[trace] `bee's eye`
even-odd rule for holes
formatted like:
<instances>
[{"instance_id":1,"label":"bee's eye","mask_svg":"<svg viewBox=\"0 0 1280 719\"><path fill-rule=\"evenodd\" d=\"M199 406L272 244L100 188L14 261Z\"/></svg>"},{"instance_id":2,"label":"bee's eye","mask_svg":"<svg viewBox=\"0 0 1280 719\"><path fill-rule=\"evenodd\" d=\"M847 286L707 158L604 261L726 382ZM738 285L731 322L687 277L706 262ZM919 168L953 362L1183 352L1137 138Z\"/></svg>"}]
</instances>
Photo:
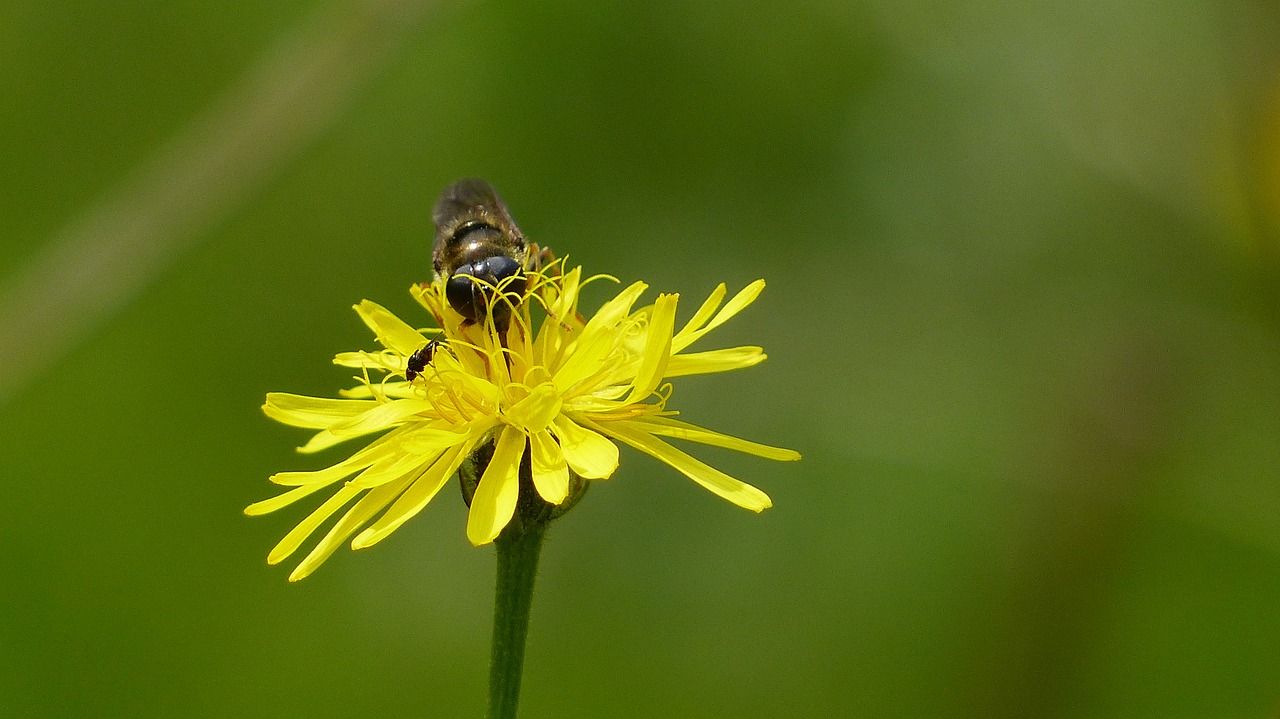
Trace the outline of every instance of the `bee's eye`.
<instances>
[{"instance_id":1,"label":"bee's eye","mask_svg":"<svg viewBox=\"0 0 1280 719\"><path fill-rule=\"evenodd\" d=\"M474 264L478 271L475 275L483 278L496 285L501 281L518 273L521 268L519 263L513 258L506 256L495 256Z\"/></svg>"},{"instance_id":2,"label":"bee's eye","mask_svg":"<svg viewBox=\"0 0 1280 719\"><path fill-rule=\"evenodd\" d=\"M450 305L460 314L470 320L477 321L484 311L483 296L472 276L468 273L464 274L466 268L461 268L446 282L445 291L446 297Z\"/></svg>"},{"instance_id":3,"label":"bee's eye","mask_svg":"<svg viewBox=\"0 0 1280 719\"><path fill-rule=\"evenodd\" d=\"M459 267L445 284L446 297L452 307L469 320L479 321L486 315L493 288L509 278L518 278L521 272L521 264L513 258L499 255L481 260ZM515 279L504 284L504 294L514 295L510 302L518 304L519 296L525 291L525 282ZM504 302L494 306L495 321L501 324L509 313L508 303Z\"/></svg>"}]
</instances>

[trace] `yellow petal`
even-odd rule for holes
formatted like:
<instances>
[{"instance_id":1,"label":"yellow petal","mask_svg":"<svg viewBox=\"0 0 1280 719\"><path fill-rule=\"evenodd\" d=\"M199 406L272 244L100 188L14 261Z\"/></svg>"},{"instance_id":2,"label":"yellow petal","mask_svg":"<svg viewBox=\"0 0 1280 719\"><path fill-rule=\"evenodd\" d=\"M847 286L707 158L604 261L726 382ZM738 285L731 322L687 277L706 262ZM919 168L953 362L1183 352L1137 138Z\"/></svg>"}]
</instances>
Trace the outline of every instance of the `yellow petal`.
<instances>
[{"instance_id":1,"label":"yellow petal","mask_svg":"<svg viewBox=\"0 0 1280 719\"><path fill-rule=\"evenodd\" d=\"M706 330L713 329L731 318L754 302L765 288L765 282L762 278L749 284L730 300L726 304L706 326Z\"/></svg>"},{"instance_id":2,"label":"yellow petal","mask_svg":"<svg viewBox=\"0 0 1280 719\"><path fill-rule=\"evenodd\" d=\"M358 415L375 406L376 402L364 400L318 398L279 392L273 392L266 395L266 401L262 408L265 414L272 419L291 426L316 429L326 428L338 422Z\"/></svg>"},{"instance_id":3,"label":"yellow petal","mask_svg":"<svg viewBox=\"0 0 1280 719\"><path fill-rule=\"evenodd\" d=\"M554 282L546 284L547 292L553 296L548 307L548 319L542 322L534 342L531 362L545 366L551 366L556 362L560 352L568 342L581 336L581 331L585 326L585 320L578 314L577 305L580 287L585 283L581 282L581 267L575 267L564 275L558 288ZM606 276L597 276L591 279L602 279Z\"/></svg>"},{"instance_id":4,"label":"yellow petal","mask_svg":"<svg viewBox=\"0 0 1280 719\"><path fill-rule=\"evenodd\" d=\"M616 366L624 357L619 357L613 350L622 339L618 325L626 319L633 304L648 287L643 282L636 282L606 304L589 320L560 368L556 371L554 381L561 396L576 392L579 385Z\"/></svg>"},{"instance_id":5,"label":"yellow petal","mask_svg":"<svg viewBox=\"0 0 1280 719\"><path fill-rule=\"evenodd\" d=\"M401 477L396 481L385 484L368 492L339 520L292 572L289 577L289 581L293 582L301 580L310 574L332 554L346 539L408 487L415 477L412 473Z\"/></svg>"},{"instance_id":6,"label":"yellow petal","mask_svg":"<svg viewBox=\"0 0 1280 719\"><path fill-rule=\"evenodd\" d=\"M445 303L441 302L440 292L434 283L430 284L422 285L416 283L410 286L410 294L426 309L435 317L439 320L442 316L442 307Z\"/></svg>"},{"instance_id":7,"label":"yellow petal","mask_svg":"<svg viewBox=\"0 0 1280 719\"><path fill-rule=\"evenodd\" d=\"M698 330L710 319L725 297L727 290L725 283L720 283L676 336L677 340Z\"/></svg>"},{"instance_id":8,"label":"yellow petal","mask_svg":"<svg viewBox=\"0 0 1280 719\"><path fill-rule=\"evenodd\" d=\"M345 486L340 489L294 528L272 549L268 556L268 563L274 565L291 555L310 534L314 532L317 527L363 490Z\"/></svg>"},{"instance_id":9,"label":"yellow petal","mask_svg":"<svg viewBox=\"0 0 1280 719\"><path fill-rule=\"evenodd\" d=\"M600 309L588 322L583 331L584 336L594 331L602 331L607 330L630 313L631 308L642 293L647 289L648 285L642 282L635 282L612 299L605 303Z\"/></svg>"},{"instance_id":10,"label":"yellow petal","mask_svg":"<svg viewBox=\"0 0 1280 719\"><path fill-rule=\"evenodd\" d=\"M561 410L562 403L554 385L550 383L543 383L538 386L524 398L507 409L503 414L509 423L528 433L535 433L544 431Z\"/></svg>"},{"instance_id":11,"label":"yellow petal","mask_svg":"<svg viewBox=\"0 0 1280 719\"><path fill-rule=\"evenodd\" d=\"M289 505L327 486L330 483L314 483L299 486L274 497L254 503L245 508L244 513L249 516L258 516L272 512Z\"/></svg>"},{"instance_id":12,"label":"yellow petal","mask_svg":"<svg viewBox=\"0 0 1280 719\"><path fill-rule=\"evenodd\" d=\"M578 339L559 368L555 371L554 380L558 393L562 396L567 396L582 383L596 376L616 365L619 358L612 350L620 339L615 332L600 331L588 336L584 335Z\"/></svg>"},{"instance_id":13,"label":"yellow petal","mask_svg":"<svg viewBox=\"0 0 1280 719\"><path fill-rule=\"evenodd\" d=\"M293 471L279 472L269 477L270 481L276 484L286 486L326 486L344 478L372 464L376 458L370 458L369 461L356 464L345 461L324 469L311 471Z\"/></svg>"},{"instance_id":14,"label":"yellow petal","mask_svg":"<svg viewBox=\"0 0 1280 719\"><path fill-rule=\"evenodd\" d=\"M628 422L609 422L596 428L668 464L713 493L742 507L758 512L771 506L771 501L767 495L757 488L733 478L722 472L709 466L668 444Z\"/></svg>"},{"instance_id":15,"label":"yellow petal","mask_svg":"<svg viewBox=\"0 0 1280 719\"><path fill-rule=\"evenodd\" d=\"M525 446L526 437L519 429L505 425L495 445L494 453L479 483L472 501L468 517L467 536L474 546L479 546L492 542L509 522L515 510L519 487L519 467Z\"/></svg>"},{"instance_id":16,"label":"yellow petal","mask_svg":"<svg viewBox=\"0 0 1280 719\"><path fill-rule=\"evenodd\" d=\"M547 431L541 431L530 436L532 479L541 498L553 504L560 504L567 497L569 482L568 465L559 445Z\"/></svg>"},{"instance_id":17,"label":"yellow petal","mask_svg":"<svg viewBox=\"0 0 1280 719\"><path fill-rule=\"evenodd\" d=\"M403 422L407 419L419 414L434 415L436 410L430 401L422 399L400 399L374 405L361 414L334 424L329 429L333 434L346 437L357 436L386 429Z\"/></svg>"},{"instance_id":18,"label":"yellow petal","mask_svg":"<svg viewBox=\"0 0 1280 719\"><path fill-rule=\"evenodd\" d=\"M318 483L324 485L330 484L372 464L388 454L392 448L390 441L397 437L394 432L376 440L341 462L321 470L307 471L281 472L271 476L269 480L274 483L289 486L309 485Z\"/></svg>"},{"instance_id":19,"label":"yellow petal","mask_svg":"<svg viewBox=\"0 0 1280 719\"><path fill-rule=\"evenodd\" d=\"M459 432L451 430L427 427L421 427L413 430L404 436L399 442L400 447L406 452L420 455L435 454L450 446L456 445L465 441L468 436L467 432Z\"/></svg>"},{"instance_id":20,"label":"yellow petal","mask_svg":"<svg viewBox=\"0 0 1280 719\"><path fill-rule=\"evenodd\" d=\"M296 448L296 451L303 454L313 454L324 450L342 443L354 438L356 436L339 436L326 429L315 434L303 445Z\"/></svg>"},{"instance_id":21,"label":"yellow petal","mask_svg":"<svg viewBox=\"0 0 1280 719\"><path fill-rule=\"evenodd\" d=\"M392 453L364 470L354 478L348 482L349 486L365 489L381 486L386 483L399 478L412 471L422 472L438 457L438 451L435 456L425 456L409 453Z\"/></svg>"},{"instance_id":22,"label":"yellow petal","mask_svg":"<svg viewBox=\"0 0 1280 719\"><path fill-rule=\"evenodd\" d=\"M800 459L801 455L793 450L766 445L730 436L666 417L647 417L642 419L628 420L628 424L651 434L678 438L709 445L721 447L778 461L795 461Z\"/></svg>"},{"instance_id":23,"label":"yellow petal","mask_svg":"<svg viewBox=\"0 0 1280 719\"><path fill-rule=\"evenodd\" d=\"M359 369L379 369L397 373L403 373L407 364L407 356L388 350L376 352L363 351L338 353L333 360L333 364L340 366Z\"/></svg>"},{"instance_id":24,"label":"yellow petal","mask_svg":"<svg viewBox=\"0 0 1280 719\"><path fill-rule=\"evenodd\" d=\"M490 360L485 355L465 347L458 347L455 358L454 353L437 353L434 364L441 378L440 386L452 390L455 394L468 396L479 407L496 408L500 402L502 393L498 386L488 378L487 364Z\"/></svg>"},{"instance_id":25,"label":"yellow petal","mask_svg":"<svg viewBox=\"0 0 1280 719\"><path fill-rule=\"evenodd\" d=\"M445 451L377 521L358 535L352 542L352 549L362 549L376 544L421 511L456 471L475 444L474 439Z\"/></svg>"},{"instance_id":26,"label":"yellow petal","mask_svg":"<svg viewBox=\"0 0 1280 719\"><path fill-rule=\"evenodd\" d=\"M297 448L300 453L309 454L318 452L354 438L394 427L398 431L406 428L405 422L417 412L434 414L434 407L429 401L415 398L369 403L370 409L358 416L336 423L331 428L323 430L315 435L305 444Z\"/></svg>"},{"instance_id":27,"label":"yellow petal","mask_svg":"<svg viewBox=\"0 0 1280 719\"><path fill-rule=\"evenodd\" d=\"M410 355L426 344L427 340L422 334L380 305L368 300L364 300L354 308L365 323L375 334L378 341L389 349L406 356Z\"/></svg>"},{"instance_id":28,"label":"yellow petal","mask_svg":"<svg viewBox=\"0 0 1280 719\"><path fill-rule=\"evenodd\" d=\"M659 296L652 311L648 327L648 334L639 368L637 370L632 392L624 402L628 404L642 400L650 395L662 380L671 354L672 338L678 295L665 294Z\"/></svg>"},{"instance_id":29,"label":"yellow petal","mask_svg":"<svg viewBox=\"0 0 1280 719\"><path fill-rule=\"evenodd\" d=\"M766 285L763 280L757 280L746 287L736 295L703 327L697 330L686 332L682 331L673 341L672 350L677 353L681 351L701 337L734 316L755 301Z\"/></svg>"},{"instance_id":30,"label":"yellow petal","mask_svg":"<svg viewBox=\"0 0 1280 719\"><path fill-rule=\"evenodd\" d=\"M617 468L619 455L617 446L603 435L579 425L562 414L553 423L554 430L565 458L570 468L581 477L591 479L601 479L609 477Z\"/></svg>"},{"instance_id":31,"label":"yellow petal","mask_svg":"<svg viewBox=\"0 0 1280 719\"><path fill-rule=\"evenodd\" d=\"M684 354L677 354L671 357L663 374L667 378L681 376L716 373L754 366L765 360L766 356L760 347L743 346L703 352Z\"/></svg>"},{"instance_id":32,"label":"yellow petal","mask_svg":"<svg viewBox=\"0 0 1280 719\"><path fill-rule=\"evenodd\" d=\"M559 285L559 294L549 308L551 316L563 321L572 314L576 313L576 305L579 291L581 274L581 267L579 266L565 273Z\"/></svg>"},{"instance_id":33,"label":"yellow petal","mask_svg":"<svg viewBox=\"0 0 1280 719\"><path fill-rule=\"evenodd\" d=\"M355 387L340 389L339 394L346 398L360 399L365 398L384 397L394 399L411 398L419 396L416 390L410 383L403 381L380 381L376 383L377 391L376 395L371 385L362 384Z\"/></svg>"}]
</instances>

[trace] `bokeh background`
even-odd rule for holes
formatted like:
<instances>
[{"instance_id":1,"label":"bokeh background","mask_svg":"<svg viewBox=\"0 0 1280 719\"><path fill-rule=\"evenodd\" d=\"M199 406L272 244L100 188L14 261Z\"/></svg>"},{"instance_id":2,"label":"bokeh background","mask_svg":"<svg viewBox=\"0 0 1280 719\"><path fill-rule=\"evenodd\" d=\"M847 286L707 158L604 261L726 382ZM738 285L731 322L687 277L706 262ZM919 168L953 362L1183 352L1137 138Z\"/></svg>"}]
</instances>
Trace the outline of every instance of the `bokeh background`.
<instances>
[{"instance_id":1,"label":"bokeh background","mask_svg":"<svg viewBox=\"0 0 1280 719\"><path fill-rule=\"evenodd\" d=\"M480 716L484 704L494 557L464 540L464 506L451 491L376 549L340 552L300 585L264 556L306 507L250 520L241 508L273 493L269 473L323 466L346 452L296 456L306 433L269 422L258 409L267 390L328 395L348 381L330 355L374 343L349 306L365 297L411 315L408 285L429 278L430 204L448 181L474 174L495 182L528 235L599 271L699 301L719 282L769 281L761 301L710 338L708 347L763 343L770 361L738 374L679 381L675 401L690 421L802 451L802 463L782 464L701 448L694 453L771 493L776 507L756 517L711 496L660 463L625 449L622 469L552 530L535 601L522 707L524 717L1277 717L1280 706L1280 12L1271 2L1026 2L468 3L392 0L365 3L57 2L9 0L0 7L0 682L0 717Z\"/></svg>"}]
</instances>

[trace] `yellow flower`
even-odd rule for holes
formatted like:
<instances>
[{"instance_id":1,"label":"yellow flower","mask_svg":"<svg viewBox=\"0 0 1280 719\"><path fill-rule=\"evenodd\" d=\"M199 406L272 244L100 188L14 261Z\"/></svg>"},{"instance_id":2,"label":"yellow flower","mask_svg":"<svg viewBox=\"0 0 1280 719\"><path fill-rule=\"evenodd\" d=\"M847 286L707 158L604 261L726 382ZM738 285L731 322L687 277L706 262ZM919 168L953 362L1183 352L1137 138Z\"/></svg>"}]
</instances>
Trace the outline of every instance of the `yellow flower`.
<instances>
[{"instance_id":1,"label":"yellow flower","mask_svg":"<svg viewBox=\"0 0 1280 719\"><path fill-rule=\"evenodd\" d=\"M294 489L246 508L250 516L272 512L345 479L340 488L277 544L267 558L272 565L288 557L326 520L357 499L290 575L291 582L307 576L353 534L354 550L374 545L424 508L474 450L492 441L494 450L472 498L466 534L475 546L492 542L510 521L517 506L521 460L529 452L533 486L544 501L558 506L570 493L570 471L585 479L607 479L618 466L617 440L660 459L715 494L757 513L772 505L768 495L697 460L662 439L674 438L732 449L776 460L799 460L799 453L735 438L677 420L668 408L672 377L720 372L755 365L766 358L759 346L686 353L696 341L752 303L765 285L754 281L722 306L727 290L722 283L679 331L674 330L678 295L663 293L651 307L631 309L647 286L639 281L623 290L587 321L578 313L581 267L561 274L558 266L529 276L529 293L501 335L492 321L468 324L445 300L441 283L411 288L413 295L434 317L442 330L418 331L372 301L364 301L354 307L385 349L379 352L341 353L334 362L362 370L359 386L342 392L343 399L315 398L283 393L268 393L264 410L269 417L290 425L319 430L299 451L309 454L363 435L385 433L346 459L321 471L279 472L270 480ZM411 382L404 380L407 361L433 337L438 343L427 367ZM371 381L370 370L386 373Z\"/></svg>"}]
</instances>

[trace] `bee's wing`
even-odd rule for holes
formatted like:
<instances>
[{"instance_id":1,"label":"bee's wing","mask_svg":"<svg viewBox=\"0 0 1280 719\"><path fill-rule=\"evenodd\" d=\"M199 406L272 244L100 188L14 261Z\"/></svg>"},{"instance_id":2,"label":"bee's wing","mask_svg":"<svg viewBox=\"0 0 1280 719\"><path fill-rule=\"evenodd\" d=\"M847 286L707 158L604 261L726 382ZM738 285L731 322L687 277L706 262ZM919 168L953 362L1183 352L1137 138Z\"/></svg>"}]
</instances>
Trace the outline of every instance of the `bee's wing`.
<instances>
[{"instance_id":1,"label":"bee's wing","mask_svg":"<svg viewBox=\"0 0 1280 719\"><path fill-rule=\"evenodd\" d=\"M520 234L506 206L494 188L487 181L477 178L466 178L457 181L450 185L442 192L433 209L433 220L439 234L456 229L460 225L469 221L480 221L489 223L501 230Z\"/></svg>"},{"instance_id":2,"label":"bee's wing","mask_svg":"<svg viewBox=\"0 0 1280 719\"><path fill-rule=\"evenodd\" d=\"M493 253L511 256L521 264L525 262L525 239L495 189L486 181L476 178L466 178L453 183L444 190L433 208L433 219L437 228L432 254L433 267L438 276L450 274L457 264L456 252L462 237L485 226L492 228L502 237L493 243Z\"/></svg>"}]
</instances>

